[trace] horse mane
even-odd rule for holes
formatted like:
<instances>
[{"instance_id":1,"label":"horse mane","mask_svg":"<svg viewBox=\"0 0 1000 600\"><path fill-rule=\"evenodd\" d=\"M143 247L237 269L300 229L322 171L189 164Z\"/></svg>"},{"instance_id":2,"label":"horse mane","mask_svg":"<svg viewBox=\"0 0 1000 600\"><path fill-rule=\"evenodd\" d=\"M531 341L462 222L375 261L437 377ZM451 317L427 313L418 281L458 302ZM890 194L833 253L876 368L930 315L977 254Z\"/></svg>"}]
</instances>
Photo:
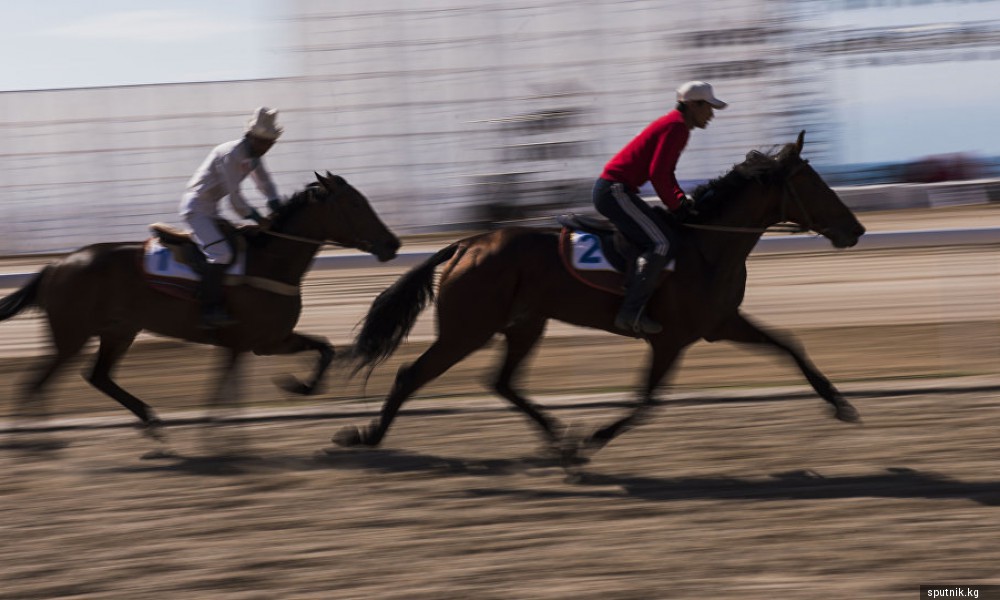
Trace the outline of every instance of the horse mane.
<instances>
[{"instance_id":1,"label":"horse mane","mask_svg":"<svg viewBox=\"0 0 1000 600\"><path fill-rule=\"evenodd\" d=\"M738 194L751 182L771 183L784 177L784 161L795 152L795 144L790 143L769 151L753 150L748 152L744 161L734 165L730 171L725 174L697 187L692 194L699 212L710 214L720 207L718 203Z\"/></svg>"},{"instance_id":2,"label":"horse mane","mask_svg":"<svg viewBox=\"0 0 1000 600\"><path fill-rule=\"evenodd\" d=\"M316 192L322 190L321 184L317 182L311 182L288 198L282 201L280 205L270 216L273 226L279 227L293 214L297 212L300 208L314 199Z\"/></svg>"},{"instance_id":3,"label":"horse mane","mask_svg":"<svg viewBox=\"0 0 1000 600\"><path fill-rule=\"evenodd\" d=\"M283 201L275 211L270 215L273 225L279 227L293 214L297 212L300 208L316 199L317 191L326 195L327 189L318 181L313 181L308 184L302 189ZM338 175L330 175L328 171L328 181L340 187L350 186L345 179Z\"/></svg>"}]
</instances>

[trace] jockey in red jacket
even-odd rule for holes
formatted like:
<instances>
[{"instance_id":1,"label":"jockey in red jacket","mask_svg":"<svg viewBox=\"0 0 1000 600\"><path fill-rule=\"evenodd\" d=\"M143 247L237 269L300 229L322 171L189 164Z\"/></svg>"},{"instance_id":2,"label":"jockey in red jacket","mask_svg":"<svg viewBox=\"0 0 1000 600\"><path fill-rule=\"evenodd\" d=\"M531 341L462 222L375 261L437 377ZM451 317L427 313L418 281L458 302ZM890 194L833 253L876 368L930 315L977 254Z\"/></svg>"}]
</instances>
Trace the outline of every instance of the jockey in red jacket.
<instances>
[{"instance_id":1,"label":"jockey in red jacket","mask_svg":"<svg viewBox=\"0 0 1000 600\"><path fill-rule=\"evenodd\" d=\"M724 109L728 104L715 97L711 84L698 81L684 83L677 91L677 103L675 109L653 121L607 163L593 190L593 201L597 210L616 225L623 235L642 250L636 263L634 276L630 277L624 301L615 320L616 327L641 337L661 332L662 326L644 314L644 309L657 284L659 274L666 265L671 246L667 231L657 224L654 211L638 194L639 188L649 180L661 200L672 213L690 211L690 200L678 184L675 171L678 160L688 141L692 128L705 128L714 115L714 109Z\"/></svg>"}]
</instances>

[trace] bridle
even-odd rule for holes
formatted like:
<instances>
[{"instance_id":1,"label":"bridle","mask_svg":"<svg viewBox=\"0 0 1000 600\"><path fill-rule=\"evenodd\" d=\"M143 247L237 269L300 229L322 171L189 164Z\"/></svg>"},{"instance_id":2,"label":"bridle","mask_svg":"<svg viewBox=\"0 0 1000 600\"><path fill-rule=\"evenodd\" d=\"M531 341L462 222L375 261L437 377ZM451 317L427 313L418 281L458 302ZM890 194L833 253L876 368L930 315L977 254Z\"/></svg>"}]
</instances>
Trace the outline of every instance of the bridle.
<instances>
[{"instance_id":1,"label":"bridle","mask_svg":"<svg viewBox=\"0 0 1000 600\"><path fill-rule=\"evenodd\" d=\"M694 223L682 223L687 228L711 231L738 233L763 233L768 231L792 233L802 233L814 230L813 222L801 198L792 185L790 180L808 165L808 160L803 160L785 175L783 185L780 217L777 223L768 227L761 228L698 224ZM805 225L789 222L787 218L789 202L794 202L804 217Z\"/></svg>"}]
</instances>

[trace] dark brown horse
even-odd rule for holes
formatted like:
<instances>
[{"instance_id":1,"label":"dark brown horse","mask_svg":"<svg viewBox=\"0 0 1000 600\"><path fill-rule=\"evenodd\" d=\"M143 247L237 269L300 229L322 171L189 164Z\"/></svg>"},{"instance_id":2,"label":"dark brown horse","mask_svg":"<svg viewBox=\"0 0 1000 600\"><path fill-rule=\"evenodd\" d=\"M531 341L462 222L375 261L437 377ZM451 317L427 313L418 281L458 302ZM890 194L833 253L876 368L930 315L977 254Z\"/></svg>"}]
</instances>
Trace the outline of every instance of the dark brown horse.
<instances>
[{"instance_id":1,"label":"dark brown horse","mask_svg":"<svg viewBox=\"0 0 1000 600\"><path fill-rule=\"evenodd\" d=\"M552 443L560 442L561 428L552 417L513 388L512 381L519 366L542 336L548 318L620 334L613 324L622 296L589 287L576 280L559 261L556 232L511 227L461 240L448 246L398 280L375 300L354 343L359 369L372 368L393 353L409 331L426 302L432 298L435 267L444 263L437 301L438 339L412 364L401 368L379 417L364 429L350 426L337 433L333 442L347 446L380 444L403 403L414 392L501 332L506 339L506 354L494 384L494 390L531 418ZM792 358L817 393L833 407L836 418L856 422L858 412L792 343L760 328L740 311L746 285L746 259L764 231L779 222L792 222L827 237L836 247L852 247L865 230L858 220L800 155L804 134L774 154L753 152L730 172L696 191L701 223L681 231L676 271L656 293L648 306L653 318L664 325L662 333L647 338L652 351L644 386L634 408L623 418L595 431L581 445L596 450L637 422L654 403L655 390L684 348L699 340L726 340L774 347Z\"/></svg>"},{"instance_id":2,"label":"dark brown horse","mask_svg":"<svg viewBox=\"0 0 1000 600\"><path fill-rule=\"evenodd\" d=\"M110 373L142 330L198 343L224 347L227 353L218 393L226 388L240 357L249 351L259 355L293 354L311 349L320 355L310 379L303 383L289 376L281 387L299 394L313 394L334 355L334 348L323 338L294 332L301 310L300 283L322 245L328 243L365 250L384 262L394 258L401 242L381 221L363 195L343 179L328 172L286 201L270 218L273 223L267 233L250 228L243 232L247 240L246 281L263 286L240 285L227 286L225 303L238 324L216 330L200 329L199 303L154 290L142 275L143 243L106 243L87 246L42 269L25 287L0 301L0 320L8 319L29 306L36 306L45 311L55 353L30 381L20 402L23 409L33 401L40 401L44 386L66 361L75 356L93 336L100 340L96 361L86 377L91 384L129 409L142 421L148 434L156 434L160 422L149 406L116 384Z\"/></svg>"}]
</instances>

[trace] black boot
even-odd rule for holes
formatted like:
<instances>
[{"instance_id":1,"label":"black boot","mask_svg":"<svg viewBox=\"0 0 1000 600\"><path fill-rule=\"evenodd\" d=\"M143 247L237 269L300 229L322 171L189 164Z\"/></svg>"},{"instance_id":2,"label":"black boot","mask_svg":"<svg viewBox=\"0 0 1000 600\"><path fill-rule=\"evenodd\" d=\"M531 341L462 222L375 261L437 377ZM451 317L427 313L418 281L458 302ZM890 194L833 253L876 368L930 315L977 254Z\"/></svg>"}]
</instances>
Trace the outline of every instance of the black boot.
<instances>
[{"instance_id":1,"label":"black boot","mask_svg":"<svg viewBox=\"0 0 1000 600\"><path fill-rule=\"evenodd\" d=\"M235 324L235 320L227 313L223 304L223 281L227 265L221 264L205 264L201 282L200 297L202 308L202 318L201 327L205 329L215 329Z\"/></svg>"},{"instance_id":2,"label":"black boot","mask_svg":"<svg viewBox=\"0 0 1000 600\"><path fill-rule=\"evenodd\" d=\"M662 271L666 263L666 257L650 252L641 255L636 262L635 272L628 284L624 301L615 319L615 327L640 337L661 332L662 326L646 315L644 309L647 302L656 288Z\"/></svg>"}]
</instances>

